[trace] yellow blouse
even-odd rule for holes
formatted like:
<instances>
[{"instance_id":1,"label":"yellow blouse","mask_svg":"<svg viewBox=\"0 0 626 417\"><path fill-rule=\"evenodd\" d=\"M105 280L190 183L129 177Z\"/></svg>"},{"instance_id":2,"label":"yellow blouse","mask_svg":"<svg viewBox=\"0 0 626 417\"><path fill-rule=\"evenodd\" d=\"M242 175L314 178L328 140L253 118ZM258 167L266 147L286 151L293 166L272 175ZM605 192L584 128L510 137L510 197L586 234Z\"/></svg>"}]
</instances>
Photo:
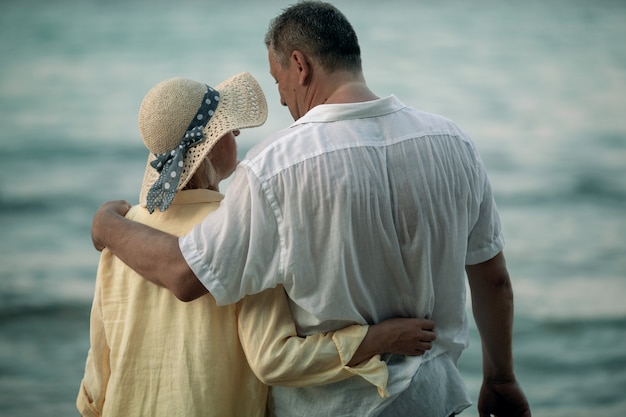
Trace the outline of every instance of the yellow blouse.
<instances>
[{"instance_id":1,"label":"yellow blouse","mask_svg":"<svg viewBox=\"0 0 626 417\"><path fill-rule=\"evenodd\" d=\"M346 366L367 332L367 326L351 326L333 333L318 334L304 338L298 337L284 290L278 287L244 299L237 304L218 307L210 294L188 303L181 302L168 291L145 280L105 249L99 263L90 324L90 348L77 400L77 407L82 416L266 416L268 385L304 386L330 383L358 375L372 383L384 396L387 382L387 366L376 356L356 367ZM186 233L219 205L223 195L209 190L186 190L178 193L168 211L149 214L144 207L134 206L126 217L178 236Z\"/></svg>"}]
</instances>

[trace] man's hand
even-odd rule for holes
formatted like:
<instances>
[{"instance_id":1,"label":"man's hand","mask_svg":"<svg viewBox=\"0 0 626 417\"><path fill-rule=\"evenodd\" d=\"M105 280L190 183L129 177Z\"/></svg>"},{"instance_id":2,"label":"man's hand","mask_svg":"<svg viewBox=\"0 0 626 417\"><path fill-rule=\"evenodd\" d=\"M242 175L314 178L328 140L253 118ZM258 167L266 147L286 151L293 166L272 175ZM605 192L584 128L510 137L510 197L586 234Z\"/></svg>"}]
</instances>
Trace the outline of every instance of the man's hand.
<instances>
[{"instance_id":1,"label":"man's hand","mask_svg":"<svg viewBox=\"0 0 626 417\"><path fill-rule=\"evenodd\" d=\"M370 325L367 333L361 344L348 364L348 366L353 366L377 354L388 353L416 356L422 355L428 350L432 349L432 343L436 337L434 330L435 326L434 321L426 319L408 318L393 318L374 325Z\"/></svg>"},{"instance_id":2,"label":"man's hand","mask_svg":"<svg viewBox=\"0 0 626 417\"><path fill-rule=\"evenodd\" d=\"M501 416L520 417L530 417L531 415L528 402L522 390L516 381L508 382L497 382L483 381L478 402L479 417Z\"/></svg>"},{"instance_id":3,"label":"man's hand","mask_svg":"<svg viewBox=\"0 0 626 417\"><path fill-rule=\"evenodd\" d=\"M131 207L131 206L127 201L119 200L106 202L102 205L95 214L92 223L91 235L92 237L92 242L97 251L102 251L106 246L106 232L108 228L108 220L113 216L117 216L124 217L125 215Z\"/></svg>"},{"instance_id":4,"label":"man's hand","mask_svg":"<svg viewBox=\"0 0 626 417\"><path fill-rule=\"evenodd\" d=\"M187 263L179 247L177 236L162 231L124 217L131 207L128 202L119 200L105 203L100 207L94 216L92 224L92 241L95 248L100 251L106 248L124 263L148 281L168 289L181 301L191 301L207 293L207 289L198 279Z\"/></svg>"}]
</instances>

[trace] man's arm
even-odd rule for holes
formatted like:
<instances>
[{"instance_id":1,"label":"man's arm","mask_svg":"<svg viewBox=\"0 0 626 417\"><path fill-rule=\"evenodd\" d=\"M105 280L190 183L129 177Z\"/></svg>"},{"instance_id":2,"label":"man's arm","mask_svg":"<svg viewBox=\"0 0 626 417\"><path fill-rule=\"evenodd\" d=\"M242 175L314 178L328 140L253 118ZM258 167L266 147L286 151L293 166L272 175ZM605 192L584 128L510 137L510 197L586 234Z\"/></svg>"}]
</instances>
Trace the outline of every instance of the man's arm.
<instances>
[{"instance_id":1,"label":"man's arm","mask_svg":"<svg viewBox=\"0 0 626 417\"><path fill-rule=\"evenodd\" d=\"M186 262L180 250L177 237L139 223L127 219L123 217L131 207L126 201L110 201L102 205L94 216L92 224L92 240L96 249L100 251L106 247L123 262L146 279L160 286L167 288L178 298L183 301L191 301L209 292L195 275Z\"/></svg>"},{"instance_id":2,"label":"man's arm","mask_svg":"<svg viewBox=\"0 0 626 417\"><path fill-rule=\"evenodd\" d=\"M513 292L504 256L501 252L492 259L483 263L466 267L471 292L473 313L481 337L483 357L483 382L478 403L478 408L480 416L500 415L530 417L530 409L526 398L521 388L517 383L514 371L512 349L513 309Z\"/></svg>"}]
</instances>

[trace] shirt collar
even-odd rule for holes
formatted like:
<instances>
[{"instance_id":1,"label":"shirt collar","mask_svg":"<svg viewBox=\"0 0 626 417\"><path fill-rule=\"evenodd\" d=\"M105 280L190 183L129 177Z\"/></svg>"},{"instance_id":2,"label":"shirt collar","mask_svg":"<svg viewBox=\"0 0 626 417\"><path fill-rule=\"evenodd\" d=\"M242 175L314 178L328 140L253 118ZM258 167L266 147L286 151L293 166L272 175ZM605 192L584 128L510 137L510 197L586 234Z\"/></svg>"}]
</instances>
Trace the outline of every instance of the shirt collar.
<instances>
[{"instance_id":1,"label":"shirt collar","mask_svg":"<svg viewBox=\"0 0 626 417\"><path fill-rule=\"evenodd\" d=\"M308 123L320 123L380 116L398 111L406 106L398 99L393 95L383 98L370 101L354 103L330 104L322 104L315 107L310 110L303 116L292 124L290 127Z\"/></svg>"},{"instance_id":2,"label":"shirt collar","mask_svg":"<svg viewBox=\"0 0 626 417\"><path fill-rule=\"evenodd\" d=\"M192 204L203 203L208 203L221 202L224 197L223 194L216 191L205 189L189 189L187 190L181 190L177 192L172 203L174 205Z\"/></svg>"}]
</instances>

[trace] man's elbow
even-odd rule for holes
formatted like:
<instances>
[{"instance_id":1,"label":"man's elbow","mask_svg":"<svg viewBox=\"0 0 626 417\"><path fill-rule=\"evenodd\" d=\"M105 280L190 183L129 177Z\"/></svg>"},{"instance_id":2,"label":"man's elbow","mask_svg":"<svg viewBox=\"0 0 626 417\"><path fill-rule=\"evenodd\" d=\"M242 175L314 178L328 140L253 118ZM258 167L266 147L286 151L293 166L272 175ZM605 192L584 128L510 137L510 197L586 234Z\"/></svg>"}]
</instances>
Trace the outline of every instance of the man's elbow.
<instances>
[{"instance_id":1,"label":"man's elbow","mask_svg":"<svg viewBox=\"0 0 626 417\"><path fill-rule=\"evenodd\" d=\"M175 297L184 302L190 302L208 293L206 288L190 270L179 276L172 285L168 286L170 290L174 295Z\"/></svg>"}]
</instances>

